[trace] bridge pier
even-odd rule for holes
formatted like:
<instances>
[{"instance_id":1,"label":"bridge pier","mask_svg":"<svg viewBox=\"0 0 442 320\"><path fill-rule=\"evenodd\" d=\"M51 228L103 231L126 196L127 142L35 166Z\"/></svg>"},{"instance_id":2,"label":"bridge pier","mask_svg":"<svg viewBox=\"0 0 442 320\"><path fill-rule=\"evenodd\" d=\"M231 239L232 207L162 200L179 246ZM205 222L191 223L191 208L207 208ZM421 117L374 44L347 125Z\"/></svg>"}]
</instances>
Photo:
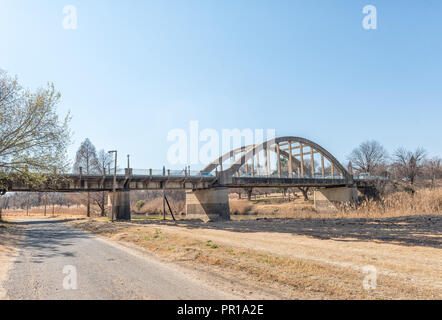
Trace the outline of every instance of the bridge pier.
<instances>
[{"instance_id":1,"label":"bridge pier","mask_svg":"<svg viewBox=\"0 0 442 320\"><path fill-rule=\"evenodd\" d=\"M186 191L186 220L202 220L206 222L211 221L226 221L230 220L229 190L228 188L217 188L213 189Z\"/></svg>"},{"instance_id":2,"label":"bridge pier","mask_svg":"<svg viewBox=\"0 0 442 320\"><path fill-rule=\"evenodd\" d=\"M108 213L108 218L112 220L112 216L113 216L115 220L120 221L131 221L130 196L130 191L117 191L115 194L115 206L112 206L112 202L114 198L114 193L109 191L109 199L108 203L111 205L110 209ZM112 214L112 207L114 211Z\"/></svg>"},{"instance_id":3,"label":"bridge pier","mask_svg":"<svg viewBox=\"0 0 442 320\"><path fill-rule=\"evenodd\" d=\"M337 211L340 204L346 204L344 203L353 204L357 204L358 198L358 192L357 188L353 187L342 187L340 188L327 188L319 189L314 192L314 199L315 209L319 211Z\"/></svg>"}]
</instances>

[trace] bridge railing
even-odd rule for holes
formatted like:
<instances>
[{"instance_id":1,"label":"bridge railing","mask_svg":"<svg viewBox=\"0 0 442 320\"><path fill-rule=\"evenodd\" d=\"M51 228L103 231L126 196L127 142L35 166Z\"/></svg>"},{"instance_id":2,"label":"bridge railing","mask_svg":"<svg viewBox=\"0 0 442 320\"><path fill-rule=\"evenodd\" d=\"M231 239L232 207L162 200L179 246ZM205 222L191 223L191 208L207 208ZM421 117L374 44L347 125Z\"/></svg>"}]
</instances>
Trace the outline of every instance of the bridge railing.
<instances>
[{"instance_id":1,"label":"bridge railing","mask_svg":"<svg viewBox=\"0 0 442 320\"><path fill-rule=\"evenodd\" d=\"M164 177L215 177L216 175L215 173L203 172L194 170L190 171L186 170L180 170L158 169L130 169L130 172L126 169L117 169L116 173L118 177L119 176L124 176L129 173L133 176L141 176ZM85 174L83 171L82 176L89 176L100 177L104 175L96 172L88 174ZM110 171L106 171L105 175L109 177L114 175L114 170L111 169ZM73 176L79 176L78 172L70 171L72 172L62 173Z\"/></svg>"},{"instance_id":2,"label":"bridge railing","mask_svg":"<svg viewBox=\"0 0 442 320\"><path fill-rule=\"evenodd\" d=\"M243 173L239 175L239 177L250 178L285 178L290 179L288 178L297 179L311 179L332 180L340 180L344 178L340 175L324 175L323 177L322 173L318 173L314 175L310 174L304 174L303 176L296 174L298 173L293 173L293 177L292 175L291 177L289 173L283 173L279 174L274 172L274 173L269 174L265 173L259 173L261 174L256 173L253 175L250 173Z\"/></svg>"},{"instance_id":3,"label":"bridge railing","mask_svg":"<svg viewBox=\"0 0 442 320\"><path fill-rule=\"evenodd\" d=\"M359 175L360 176L356 175L354 176L354 180L367 181L381 180L382 181L389 180L389 178L387 177L379 176L375 176Z\"/></svg>"},{"instance_id":4,"label":"bridge railing","mask_svg":"<svg viewBox=\"0 0 442 320\"><path fill-rule=\"evenodd\" d=\"M132 175L150 176L159 177L164 177L162 176L171 177L215 177L215 173L208 173L194 170L188 171L190 170L181 170L159 169L133 169L132 171Z\"/></svg>"}]
</instances>

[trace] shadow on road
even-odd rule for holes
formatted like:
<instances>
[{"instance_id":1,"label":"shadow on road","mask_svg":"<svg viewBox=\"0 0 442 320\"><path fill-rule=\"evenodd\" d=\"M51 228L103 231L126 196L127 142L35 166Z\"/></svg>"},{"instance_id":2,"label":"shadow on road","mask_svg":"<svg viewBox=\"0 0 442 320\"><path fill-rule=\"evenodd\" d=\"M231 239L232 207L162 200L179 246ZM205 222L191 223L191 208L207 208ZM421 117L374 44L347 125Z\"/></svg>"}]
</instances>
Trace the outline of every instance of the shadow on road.
<instances>
[{"instance_id":1,"label":"shadow on road","mask_svg":"<svg viewBox=\"0 0 442 320\"><path fill-rule=\"evenodd\" d=\"M74 244L75 240L82 239L86 239L90 237L88 234L68 227L62 224L73 220L65 219L67 220L23 220L6 223L13 228L9 228L10 237L13 239L13 245L19 249L29 250L33 251L31 263L43 263L43 259L60 256L69 257L75 257L75 252L69 251L69 247ZM19 259L16 263L20 263Z\"/></svg>"},{"instance_id":2,"label":"shadow on road","mask_svg":"<svg viewBox=\"0 0 442 320\"><path fill-rule=\"evenodd\" d=\"M438 248L442 248L442 215L421 215L417 216L409 216L379 219L356 219L352 218L338 219L331 218L327 219L320 218L316 219L299 219L295 218L287 219L264 219L241 221L217 222L207 223L188 221L179 221L175 223L170 222L150 221L132 222L139 224L147 224L158 225L165 224L193 229L205 229L222 230L234 232L247 233L265 232L286 233L296 235L307 236L319 239L332 239L338 241L346 241L350 242L361 241L373 241L411 246L422 246Z\"/></svg>"}]
</instances>

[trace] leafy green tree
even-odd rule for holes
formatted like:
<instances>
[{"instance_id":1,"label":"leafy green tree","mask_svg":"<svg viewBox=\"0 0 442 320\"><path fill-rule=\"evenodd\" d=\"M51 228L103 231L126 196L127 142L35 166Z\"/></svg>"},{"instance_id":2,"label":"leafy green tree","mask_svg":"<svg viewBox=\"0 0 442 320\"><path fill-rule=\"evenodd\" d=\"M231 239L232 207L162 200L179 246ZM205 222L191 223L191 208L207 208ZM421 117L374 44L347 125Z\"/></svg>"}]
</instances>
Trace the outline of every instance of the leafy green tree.
<instances>
[{"instance_id":1,"label":"leafy green tree","mask_svg":"<svg viewBox=\"0 0 442 320\"><path fill-rule=\"evenodd\" d=\"M137 202L135 206L138 211L142 211L141 210L145 205L145 201L141 200Z\"/></svg>"},{"instance_id":2,"label":"leafy green tree","mask_svg":"<svg viewBox=\"0 0 442 320\"><path fill-rule=\"evenodd\" d=\"M60 93L56 91L53 84L49 84L46 88L42 88L32 92L22 88L15 77L11 77L4 71L0 70L0 194L7 191L12 180L18 180L35 187L47 182L50 175L67 171L68 167L66 152L67 147L70 142L70 132L68 126L70 119L69 113L64 119L60 119L56 111L60 100Z\"/></svg>"}]
</instances>

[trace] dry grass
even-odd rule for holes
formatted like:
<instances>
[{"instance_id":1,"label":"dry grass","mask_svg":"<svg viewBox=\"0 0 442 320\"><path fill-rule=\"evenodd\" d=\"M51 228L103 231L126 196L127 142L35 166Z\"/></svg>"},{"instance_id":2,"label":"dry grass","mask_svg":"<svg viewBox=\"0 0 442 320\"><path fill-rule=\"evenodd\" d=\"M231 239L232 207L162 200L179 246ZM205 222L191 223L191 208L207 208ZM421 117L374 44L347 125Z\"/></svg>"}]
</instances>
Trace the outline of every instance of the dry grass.
<instances>
[{"instance_id":1,"label":"dry grass","mask_svg":"<svg viewBox=\"0 0 442 320\"><path fill-rule=\"evenodd\" d=\"M248 283L257 283L264 288L270 288L278 291L282 298L293 299L416 299L441 298L441 292L432 288L419 286L414 283L396 279L385 274L380 274L378 280L378 289L374 291L367 291L363 289L362 283L364 276L360 270L334 263L322 263L317 259L308 259L297 256L287 256L276 250L268 251L259 249L261 244L251 238L254 233L229 231L235 227L231 224L216 231L216 225L210 226L188 224L180 225L153 223L144 224L122 223L114 224L101 220L81 220L73 223L76 227L106 236L118 241L133 243L153 253L162 259L187 266L193 269L199 269L218 273L224 277ZM321 245L325 240L298 238L280 233L281 239L291 238L280 244L286 246L301 240L312 246ZM257 234L258 239L279 237L276 233ZM371 261L372 254L368 252L368 263L374 263ZM303 251L302 246L295 250ZM334 245L327 240L327 245Z\"/></svg>"},{"instance_id":2,"label":"dry grass","mask_svg":"<svg viewBox=\"0 0 442 320\"><path fill-rule=\"evenodd\" d=\"M230 201L232 216L232 220L237 220L263 218L367 218L383 218L431 214L442 214L442 188L432 189L418 189L414 194L407 192L398 192L387 195L378 201L370 200L362 202L357 208L349 205L344 205L334 212L319 212L315 210L313 201L305 201L301 199L297 199L289 202L281 197L272 197L259 199L258 201L234 200Z\"/></svg>"},{"instance_id":3,"label":"dry grass","mask_svg":"<svg viewBox=\"0 0 442 320\"><path fill-rule=\"evenodd\" d=\"M5 217L11 217L9 218L18 217L57 217L61 216L66 217L66 216L73 217L79 217L86 216L87 210L85 206L79 206L65 207L55 206L54 211L53 208L48 206L45 213L44 207L36 207L30 208L28 213L26 209L21 209L3 210L2 215ZM91 207L91 212L93 216L100 216L101 212L98 207Z\"/></svg>"},{"instance_id":4,"label":"dry grass","mask_svg":"<svg viewBox=\"0 0 442 320\"><path fill-rule=\"evenodd\" d=\"M230 201L232 220L247 220L259 218L280 218L284 219L291 218L383 218L412 215L433 214L442 214L442 188L434 189L419 189L413 194L406 192L398 192L387 195L379 201L370 200L362 203L357 209L351 206L342 206L337 212L316 212L313 201L304 201L301 197L290 201L280 195L270 195L266 197L258 198L252 201L232 199ZM46 217L77 217L86 216L86 210L85 206L63 207L56 206L53 214L51 206L47 208ZM134 215L137 219L146 216L160 216L163 212L163 201L160 197L146 203L141 210L133 210ZM185 213L185 201L171 202L172 209L177 218ZM3 217L27 217L26 210L18 209L16 210L3 210ZM30 209L28 216L33 217L44 217L44 207ZM92 207L92 215L96 217L100 216L100 208Z\"/></svg>"},{"instance_id":5,"label":"dry grass","mask_svg":"<svg viewBox=\"0 0 442 320\"><path fill-rule=\"evenodd\" d=\"M163 199L161 198L156 198L156 199L148 201L145 204L140 210L135 210L133 211L137 214L152 215L162 215L163 213ZM185 210L185 201L173 201L173 202L169 200L174 214L181 214L186 211ZM168 213L170 211L169 210L166 204L166 209Z\"/></svg>"},{"instance_id":6,"label":"dry grass","mask_svg":"<svg viewBox=\"0 0 442 320\"><path fill-rule=\"evenodd\" d=\"M254 209L252 212L252 208L254 208L254 204L252 202L246 201L232 201L231 199L230 204L231 215L257 215L257 213Z\"/></svg>"},{"instance_id":7,"label":"dry grass","mask_svg":"<svg viewBox=\"0 0 442 320\"><path fill-rule=\"evenodd\" d=\"M373 218L374 217L389 217L409 215L438 214L442 214L442 188L436 189L419 189L413 194L409 192L399 192L393 193L384 197L379 201L370 200L362 203L357 209L347 208L343 208L343 214L347 213L361 217Z\"/></svg>"}]
</instances>

